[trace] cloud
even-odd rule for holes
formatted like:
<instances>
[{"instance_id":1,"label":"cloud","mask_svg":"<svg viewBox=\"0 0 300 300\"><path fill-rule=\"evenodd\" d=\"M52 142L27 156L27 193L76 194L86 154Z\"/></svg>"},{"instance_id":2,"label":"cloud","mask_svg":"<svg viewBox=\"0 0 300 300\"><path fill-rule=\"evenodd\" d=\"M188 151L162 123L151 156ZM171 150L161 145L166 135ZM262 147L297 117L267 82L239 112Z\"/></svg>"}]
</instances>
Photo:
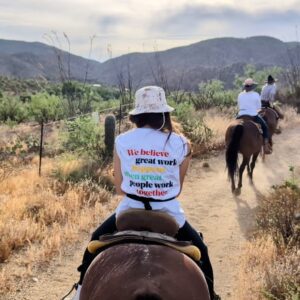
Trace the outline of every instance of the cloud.
<instances>
[{"instance_id":1,"label":"cloud","mask_svg":"<svg viewBox=\"0 0 300 300\"><path fill-rule=\"evenodd\" d=\"M63 31L67 33L70 39L73 52L80 55L87 56L89 52L89 37L96 35L93 47L93 57L100 60L107 59L107 46L111 45L114 57L131 51L152 51L155 43L159 49L163 49L192 43L203 39L226 36L244 37L254 35L271 35L286 40L295 40L295 25L300 21L299 0L273 0L270 6L270 1L252 0L247 2L239 0L161 0L157 1L149 0L110 0L66 0L62 1L54 0L0 0L1 5L0 16L0 38L14 39L31 41L36 40L45 42L44 34L55 30L62 36Z\"/></svg>"},{"instance_id":2,"label":"cloud","mask_svg":"<svg viewBox=\"0 0 300 300\"><path fill-rule=\"evenodd\" d=\"M159 31L162 27L166 36L174 34L179 35L189 34L195 32L203 32L206 34L214 34L218 32L222 35L224 35L224 30L238 28L240 30L233 30L243 35L243 30L253 28L253 36L259 33L254 31L259 28L263 30L268 26L272 27L274 26L278 27L278 25L282 27L287 26L293 26L299 22L300 16L300 12L295 10L280 11L272 7L266 10L257 9L257 11L248 11L244 8L234 7L227 5L212 6L210 5L190 5L188 4L172 12L166 17L161 16L160 21L154 24L155 30ZM228 30L225 34L229 34Z\"/></svg>"}]
</instances>

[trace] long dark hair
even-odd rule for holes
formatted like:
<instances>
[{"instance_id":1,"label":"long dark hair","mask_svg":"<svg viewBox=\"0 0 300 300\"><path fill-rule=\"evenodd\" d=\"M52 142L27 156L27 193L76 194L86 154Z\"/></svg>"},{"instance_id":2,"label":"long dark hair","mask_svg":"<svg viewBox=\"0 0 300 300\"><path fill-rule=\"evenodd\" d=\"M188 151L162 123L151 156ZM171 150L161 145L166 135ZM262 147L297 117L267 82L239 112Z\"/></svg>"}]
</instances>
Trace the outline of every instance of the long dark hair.
<instances>
[{"instance_id":1,"label":"long dark hair","mask_svg":"<svg viewBox=\"0 0 300 300\"><path fill-rule=\"evenodd\" d=\"M172 133L173 131L173 126L169 111L164 113L144 113L136 115L131 115L129 116L129 120L133 123L139 128L146 127L144 126L148 126L151 128L156 130L160 129L160 131Z\"/></svg>"},{"instance_id":2,"label":"long dark hair","mask_svg":"<svg viewBox=\"0 0 300 300\"><path fill-rule=\"evenodd\" d=\"M137 128L141 128L147 126L153 129L162 131L163 132L169 133L166 141L166 145L171 135L174 131L174 126L169 112L164 112L166 113L144 113L135 115L131 115L129 116L129 120L137 126ZM191 153L191 146L190 148L189 146L189 150L186 156L189 156ZM183 147L186 147L186 144L183 144ZM190 143L188 143L189 145L190 146Z\"/></svg>"}]
</instances>

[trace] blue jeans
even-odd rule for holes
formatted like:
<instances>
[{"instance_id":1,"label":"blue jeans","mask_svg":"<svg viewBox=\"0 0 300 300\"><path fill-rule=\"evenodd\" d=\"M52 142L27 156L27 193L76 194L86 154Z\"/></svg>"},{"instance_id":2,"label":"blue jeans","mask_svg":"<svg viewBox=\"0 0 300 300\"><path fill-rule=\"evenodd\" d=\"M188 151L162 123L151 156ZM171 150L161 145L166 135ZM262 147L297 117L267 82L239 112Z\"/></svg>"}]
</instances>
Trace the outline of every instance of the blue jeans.
<instances>
[{"instance_id":1,"label":"blue jeans","mask_svg":"<svg viewBox=\"0 0 300 300\"><path fill-rule=\"evenodd\" d=\"M268 125L267 124L263 118L259 115L257 115L253 117L254 121L255 122L260 124L262 128L263 134L263 138L265 139L269 139Z\"/></svg>"}]
</instances>

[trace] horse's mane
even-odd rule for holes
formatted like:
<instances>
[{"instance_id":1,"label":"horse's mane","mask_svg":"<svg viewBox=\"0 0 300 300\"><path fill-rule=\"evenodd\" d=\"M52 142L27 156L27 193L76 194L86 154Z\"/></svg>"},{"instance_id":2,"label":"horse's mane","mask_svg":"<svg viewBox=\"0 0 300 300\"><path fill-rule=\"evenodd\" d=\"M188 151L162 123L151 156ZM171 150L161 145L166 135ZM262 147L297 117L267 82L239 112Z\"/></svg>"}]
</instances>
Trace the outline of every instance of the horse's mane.
<instances>
[{"instance_id":1,"label":"horse's mane","mask_svg":"<svg viewBox=\"0 0 300 300\"><path fill-rule=\"evenodd\" d=\"M159 295L152 293L144 293L146 294L139 293L141 294L136 295L134 299L135 300L163 300Z\"/></svg>"}]
</instances>

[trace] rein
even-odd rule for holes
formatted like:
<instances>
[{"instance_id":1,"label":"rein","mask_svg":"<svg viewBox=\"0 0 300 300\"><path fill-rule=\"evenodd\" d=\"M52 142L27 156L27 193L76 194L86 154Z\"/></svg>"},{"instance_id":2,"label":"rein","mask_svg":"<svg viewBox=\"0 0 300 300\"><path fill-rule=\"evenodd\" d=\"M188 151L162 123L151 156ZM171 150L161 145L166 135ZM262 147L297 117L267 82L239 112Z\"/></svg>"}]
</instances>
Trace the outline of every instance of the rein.
<instances>
[{"instance_id":1,"label":"rein","mask_svg":"<svg viewBox=\"0 0 300 300\"><path fill-rule=\"evenodd\" d=\"M67 294L63 296L64 297L60 299L62 300L66 299L66 297L70 295L74 289L77 289L78 285L78 283L75 283L72 287L71 289Z\"/></svg>"}]
</instances>

